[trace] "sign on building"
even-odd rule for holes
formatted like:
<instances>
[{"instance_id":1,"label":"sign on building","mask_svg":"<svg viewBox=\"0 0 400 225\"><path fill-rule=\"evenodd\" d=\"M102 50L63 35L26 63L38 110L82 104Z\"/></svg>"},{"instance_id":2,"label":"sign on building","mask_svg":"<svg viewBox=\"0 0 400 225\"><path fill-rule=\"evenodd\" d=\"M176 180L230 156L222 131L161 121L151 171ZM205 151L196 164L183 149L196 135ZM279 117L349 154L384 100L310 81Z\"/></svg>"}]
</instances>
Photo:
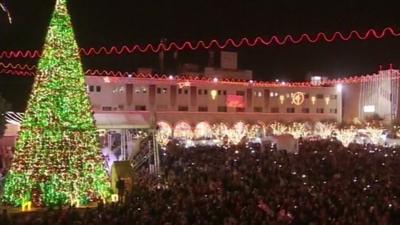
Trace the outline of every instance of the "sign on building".
<instances>
[{"instance_id":1,"label":"sign on building","mask_svg":"<svg viewBox=\"0 0 400 225\"><path fill-rule=\"evenodd\" d=\"M237 54L236 52L232 52L222 51L221 54L221 68L225 69L229 69L236 70L237 68Z\"/></svg>"}]
</instances>

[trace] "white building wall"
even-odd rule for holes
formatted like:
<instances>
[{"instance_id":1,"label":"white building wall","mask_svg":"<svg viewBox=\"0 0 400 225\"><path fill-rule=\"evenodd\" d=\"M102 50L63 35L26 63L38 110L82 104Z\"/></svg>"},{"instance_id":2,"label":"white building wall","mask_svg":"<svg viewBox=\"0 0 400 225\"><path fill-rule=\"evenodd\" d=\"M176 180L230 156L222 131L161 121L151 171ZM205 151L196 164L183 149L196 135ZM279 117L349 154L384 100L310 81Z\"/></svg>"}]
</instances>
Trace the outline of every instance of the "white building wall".
<instances>
[{"instance_id":1,"label":"white building wall","mask_svg":"<svg viewBox=\"0 0 400 225\"><path fill-rule=\"evenodd\" d=\"M234 115L236 120L256 118L260 120L264 118L268 118L268 120L280 120L284 121L299 120L330 120L341 121L342 115L342 96L335 87L292 87L288 86L276 87L266 87L250 83L235 83L204 81L177 81L172 79L116 78L92 77L88 76L86 80L88 86L101 86L101 92L88 92L95 111L104 111L104 106L112 106L112 110L121 112L128 111L132 112L141 111L135 106L145 106L145 111L156 112L158 121L161 117L161 114L172 120L175 115L181 119L189 117L206 119L219 118L222 116ZM227 96L242 94L245 108L243 112L238 112L236 108L227 107L227 112L218 112L218 107L226 106ZM295 93L300 93L305 97L303 102L299 105L294 104L292 100ZM150 91L150 86L155 86L155 90L153 94L154 104L152 108L152 97ZM133 85L131 97L129 97L128 89L128 84ZM189 111L179 111L179 106L187 106ZM199 112L199 106L203 107L207 107L207 112ZM171 91L175 91L175 105L172 104L174 93ZM216 95L214 100L212 95L214 91ZM205 118L199 115L206 115ZM130 106L127 101L131 101ZM278 108L278 112L273 109Z\"/></svg>"}]
</instances>

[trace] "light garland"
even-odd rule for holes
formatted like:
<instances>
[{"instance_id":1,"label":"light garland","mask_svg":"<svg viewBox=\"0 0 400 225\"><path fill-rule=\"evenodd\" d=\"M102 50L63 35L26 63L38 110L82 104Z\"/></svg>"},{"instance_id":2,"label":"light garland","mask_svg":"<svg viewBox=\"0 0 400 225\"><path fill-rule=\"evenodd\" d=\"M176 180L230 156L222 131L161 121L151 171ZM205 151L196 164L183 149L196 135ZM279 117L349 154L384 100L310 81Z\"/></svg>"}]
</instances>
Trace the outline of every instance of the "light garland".
<instances>
[{"instance_id":1,"label":"light garland","mask_svg":"<svg viewBox=\"0 0 400 225\"><path fill-rule=\"evenodd\" d=\"M261 87L311 87L332 86L336 85L337 89L341 91L343 84L353 84L379 81L383 75L378 74L366 75L361 75L351 76L343 78L326 80L317 85L312 84L312 82L287 82L283 83L264 81L250 81L238 79L223 79L215 81L215 78L210 78L210 76L200 76L184 75L174 76L166 74L153 74L147 73L125 72L119 71L97 70L89 69L85 71L85 75L90 76L104 76L107 83L112 83L110 77L126 77L138 79L146 79L165 80L178 82L178 84L187 85L192 82L203 82L227 84L233 84L250 86ZM34 76L41 72L35 72L36 67L34 66L18 64L9 64L0 63L0 74L6 74L22 76ZM400 70L390 69L391 72L390 79L395 80L400 78ZM311 96L312 103L315 104L316 100L316 96ZM284 96L282 96L281 101L284 101ZM292 100L293 102L293 98L299 98L293 95Z\"/></svg>"},{"instance_id":2,"label":"light garland","mask_svg":"<svg viewBox=\"0 0 400 225\"><path fill-rule=\"evenodd\" d=\"M259 124L255 124L251 125L240 122L235 123L232 127L228 127L225 123L218 123L211 126L206 122L201 122L197 124L193 132L188 124L184 123L178 123L174 130L174 134L178 132L177 136L171 134L172 129L167 123L163 122L163 124L158 131L158 136L164 136L164 139L159 139L160 145L165 146L171 138L176 138L190 141L195 140L215 140L215 143L225 143L231 145L236 145L242 142L244 137L248 141L260 140L266 135L274 135L278 136L287 134L292 135L295 139L304 138L313 138L326 139L335 138L347 147L351 143L370 143L376 145L380 145L384 144L382 137L384 129L372 127L368 125L363 129L357 129L353 126L345 129L339 129L335 123L321 123L319 122L313 125L307 123L300 123L296 122L288 124L275 122L266 126ZM359 138L361 136L364 138Z\"/></svg>"},{"instance_id":3,"label":"light garland","mask_svg":"<svg viewBox=\"0 0 400 225\"><path fill-rule=\"evenodd\" d=\"M310 43L324 42L329 43L339 40L344 41L348 41L353 39L364 40L371 39L369 38L381 39L387 36L400 37L400 32L398 32L393 28L387 27L380 31L374 29L370 29L365 32L354 30L347 33L341 32L335 32L330 35L320 32L315 35L312 35L304 33L296 37L293 35L287 35L280 37L276 35L266 38L260 36L253 38L242 38L237 41L231 38L223 41L219 41L215 39L207 42L202 40L194 43L187 41L181 43L175 42L166 43L140 45L136 44L131 46L125 45L120 47L114 46L110 47L90 48L81 48L79 51L80 54L88 56L105 54L106 55L115 55L139 53L154 53L172 51L209 49L213 48L224 49L230 47L238 48L241 47L254 47L259 45L268 46L275 45L298 44L305 42ZM37 50L30 50L26 51L6 51L0 52L0 58L35 58L40 57L41 53Z\"/></svg>"},{"instance_id":4,"label":"light garland","mask_svg":"<svg viewBox=\"0 0 400 225\"><path fill-rule=\"evenodd\" d=\"M0 3L0 7L7 15L8 21L11 25L13 21L10 13L6 6L2 3Z\"/></svg>"},{"instance_id":5,"label":"light garland","mask_svg":"<svg viewBox=\"0 0 400 225\"><path fill-rule=\"evenodd\" d=\"M67 9L65 0L57 0L55 10L52 17L44 48L44 52L38 67L40 71L35 79L33 89L21 127L16 145L16 149L10 171L7 175L4 190L3 201L8 204L19 206L30 201L36 206L47 206L67 204L73 202L83 204L106 196L109 191L109 183L103 165L103 160L101 156L99 142L91 110L91 106L86 91L83 73L78 52L78 47L74 39L73 31Z\"/></svg>"}]
</instances>

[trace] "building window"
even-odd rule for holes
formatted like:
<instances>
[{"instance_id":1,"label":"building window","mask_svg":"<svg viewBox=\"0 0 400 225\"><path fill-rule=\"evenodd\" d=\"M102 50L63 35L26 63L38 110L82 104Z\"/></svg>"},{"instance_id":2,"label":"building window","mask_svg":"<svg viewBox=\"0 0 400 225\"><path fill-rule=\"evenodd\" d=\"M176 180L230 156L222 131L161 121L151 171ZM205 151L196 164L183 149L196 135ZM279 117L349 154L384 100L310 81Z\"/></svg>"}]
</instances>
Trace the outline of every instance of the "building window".
<instances>
[{"instance_id":1,"label":"building window","mask_svg":"<svg viewBox=\"0 0 400 225\"><path fill-rule=\"evenodd\" d=\"M184 94L187 95L188 93L188 89L184 89Z\"/></svg>"},{"instance_id":2,"label":"building window","mask_svg":"<svg viewBox=\"0 0 400 225\"><path fill-rule=\"evenodd\" d=\"M146 111L146 106L142 105L136 105L135 107L135 111Z\"/></svg>"},{"instance_id":3,"label":"building window","mask_svg":"<svg viewBox=\"0 0 400 225\"><path fill-rule=\"evenodd\" d=\"M206 106L199 106L198 109L199 112L207 112L208 111L208 107Z\"/></svg>"},{"instance_id":4,"label":"building window","mask_svg":"<svg viewBox=\"0 0 400 225\"><path fill-rule=\"evenodd\" d=\"M222 91L220 90L218 90L218 95L221 95L222 93Z\"/></svg>"},{"instance_id":5,"label":"building window","mask_svg":"<svg viewBox=\"0 0 400 225\"><path fill-rule=\"evenodd\" d=\"M167 92L167 88L157 88L157 94L166 94Z\"/></svg>"},{"instance_id":6,"label":"building window","mask_svg":"<svg viewBox=\"0 0 400 225\"><path fill-rule=\"evenodd\" d=\"M101 86L96 86L96 92L101 92Z\"/></svg>"},{"instance_id":7,"label":"building window","mask_svg":"<svg viewBox=\"0 0 400 225\"><path fill-rule=\"evenodd\" d=\"M178 89L178 94L182 94L182 89Z\"/></svg>"},{"instance_id":8,"label":"building window","mask_svg":"<svg viewBox=\"0 0 400 225\"><path fill-rule=\"evenodd\" d=\"M245 112L245 108L243 107L236 107L236 112Z\"/></svg>"},{"instance_id":9,"label":"building window","mask_svg":"<svg viewBox=\"0 0 400 225\"><path fill-rule=\"evenodd\" d=\"M112 111L112 107L110 106L103 106L102 109L102 111Z\"/></svg>"},{"instance_id":10,"label":"building window","mask_svg":"<svg viewBox=\"0 0 400 225\"><path fill-rule=\"evenodd\" d=\"M336 100L337 99L337 95L331 95L330 98L332 100Z\"/></svg>"},{"instance_id":11,"label":"building window","mask_svg":"<svg viewBox=\"0 0 400 225\"><path fill-rule=\"evenodd\" d=\"M308 94L304 94L304 97L305 99L309 99L309 94L307 93Z\"/></svg>"},{"instance_id":12,"label":"building window","mask_svg":"<svg viewBox=\"0 0 400 225\"><path fill-rule=\"evenodd\" d=\"M218 106L217 111L220 112L227 112L227 107L225 106Z\"/></svg>"},{"instance_id":13,"label":"building window","mask_svg":"<svg viewBox=\"0 0 400 225\"><path fill-rule=\"evenodd\" d=\"M337 114L337 108L331 108L330 111L330 113L335 114Z\"/></svg>"},{"instance_id":14,"label":"building window","mask_svg":"<svg viewBox=\"0 0 400 225\"><path fill-rule=\"evenodd\" d=\"M236 95L241 96L245 96L245 92L243 91L236 91Z\"/></svg>"},{"instance_id":15,"label":"building window","mask_svg":"<svg viewBox=\"0 0 400 225\"><path fill-rule=\"evenodd\" d=\"M291 107L289 108L287 108L287 113L295 113L295 108Z\"/></svg>"},{"instance_id":16,"label":"building window","mask_svg":"<svg viewBox=\"0 0 400 225\"><path fill-rule=\"evenodd\" d=\"M323 99L324 95L322 94L317 94L316 97L318 99Z\"/></svg>"},{"instance_id":17,"label":"building window","mask_svg":"<svg viewBox=\"0 0 400 225\"><path fill-rule=\"evenodd\" d=\"M188 106L178 106L178 111L188 111Z\"/></svg>"},{"instance_id":18,"label":"building window","mask_svg":"<svg viewBox=\"0 0 400 225\"><path fill-rule=\"evenodd\" d=\"M316 113L324 113L324 108L317 108L316 111Z\"/></svg>"},{"instance_id":19,"label":"building window","mask_svg":"<svg viewBox=\"0 0 400 225\"><path fill-rule=\"evenodd\" d=\"M225 90L223 90L223 95L227 95L227 91Z\"/></svg>"},{"instance_id":20,"label":"building window","mask_svg":"<svg viewBox=\"0 0 400 225\"><path fill-rule=\"evenodd\" d=\"M94 87L95 86L91 85L89 87L89 92L94 92Z\"/></svg>"},{"instance_id":21,"label":"building window","mask_svg":"<svg viewBox=\"0 0 400 225\"><path fill-rule=\"evenodd\" d=\"M274 107L272 108L271 109L271 113L279 113L279 107Z\"/></svg>"},{"instance_id":22,"label":"building window","mask_svg":"<svg viewBox=\"0 0 400 225\"><path fill-rule=\"evenodd\" d=\"M208 94L208 90L206 89L204 89L204 95L207 95Z\"/></svg>"},{"instance_id":23,"label":"building window","mask_svg":"<svg viewBox=\"0 0 400 225\"><path fill-rule=\"evenodd\" d=\"M263 108L261 107L254 107L254 112L263 112Z\"/></svg>"},{"instance_id":24,"label":"building window","mask_svg":"<svg viewBox=\"0 0 400 225\"><path fill-rule=\"evenodd\" d=\"M202 95L202 90L200 89L198 89L198 95Z\"/></svg>"},{"instance_id":25,"label":"building window","mask_svg":"<svg viewBox=\"0 0 400 225\"><path fill-rule=\"evenodd\" d=\"M302 113L309 113L310 112L309 108L302 108Z\"/></svg>"}]
</instances>

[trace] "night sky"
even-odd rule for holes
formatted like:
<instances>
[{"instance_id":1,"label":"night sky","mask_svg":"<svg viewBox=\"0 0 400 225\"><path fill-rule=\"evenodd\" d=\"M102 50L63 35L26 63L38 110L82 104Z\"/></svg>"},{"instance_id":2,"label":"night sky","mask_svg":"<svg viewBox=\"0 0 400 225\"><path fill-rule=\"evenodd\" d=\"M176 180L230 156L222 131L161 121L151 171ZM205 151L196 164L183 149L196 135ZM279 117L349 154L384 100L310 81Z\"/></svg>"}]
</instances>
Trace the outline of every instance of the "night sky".
<instances>
[{"instance_id":1,"label":"night sky","mask_svg":"<svg viewBox=\"0 0 400 225\"><path fill-rule=\"evenodd\" d=\"M158 43L163 37L169 41L202 40L264 36L323 32L332 33L336 31L348 32L353 29L364 31L370 28L381 30L388 25L400 31L400 14L395 1L374 1L370 4L363 1L318 1L318 3L292 0L268 1L245 0L240 1L230 0L188 0L184 1L146 0L139 1L127 0L70 0L70 9L78 43L82 48L130 44ZM345 76L377 72L380 65L386 66L393 62L394 67L400 68L400 39L391 37L380 40L373 40L310 44L231 49L239 52L239 69L253 69L256 80L271 80L277 78L289 80L302 80L307 73L312 72L328 74L334 76ZM0 50L17 50L40 49L43 44L54 1L48 0L0 0L6 4L13 16L13 24L9 25L5 14L0 11ZM158 67L158 55L150 53L141 54L137 53L118 56L91 56L83 58L84 69L96 69L134 71L139 67ZM0 73L0 93L13 104L14 110L21 111L25 108L33 78L14 77ZM205 67L207 62L208 52L204 50L179 52L179 63L195 63ZM4 63L19 63L33 65L38 62L30 59L0 59ZM167 72L174 73L176 64L171 63L172 52L166 55Z\"/></svg>"}]
</instances>

